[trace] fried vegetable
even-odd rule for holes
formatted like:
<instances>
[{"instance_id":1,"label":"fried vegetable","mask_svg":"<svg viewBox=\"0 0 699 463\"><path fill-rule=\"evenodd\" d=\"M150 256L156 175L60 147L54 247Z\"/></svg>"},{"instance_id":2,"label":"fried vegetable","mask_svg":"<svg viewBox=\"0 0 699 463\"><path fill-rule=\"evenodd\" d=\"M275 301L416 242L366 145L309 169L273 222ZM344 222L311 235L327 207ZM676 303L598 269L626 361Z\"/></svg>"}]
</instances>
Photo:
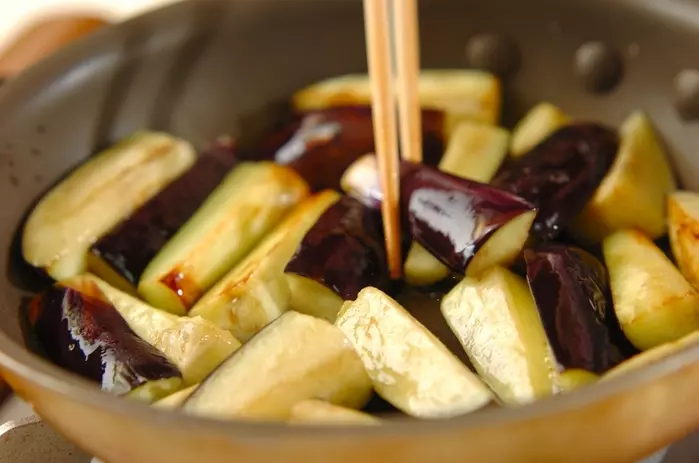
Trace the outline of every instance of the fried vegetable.
<instances>
[{"instance_id":1,"label":"fried vegetable","mask_svg":"<svg viewBox=\"0 0 699 463\"><path fill-rule=\"evenodd\" d=\"M87 252L92 244L192 165L195 159L195 152L188 143L163 133L142 132L134 135L105 151L88 160L44 196L31 213L23 230L22 243L22 253L28 263L44 270L54 279L59 280L79 274L86 270Z\"/></svg>"},{"instance_id":2,"label":"fried vegetable","mask_svg":"<svg viewBox=\"0 0 699 463\"><path fill-rule=\"evenodd\" d=\"M196 211L221 181L236 162L235 150L230 142L220 141L199 157L193 167L171 183L124 221L92 245L88 259L88 266L91 271L114 286L135 294L138 282L146 267L157 254Z\"/></svg>"},{"instance_id":3,"label":"fried vegetable","mask_svg":"<svg viewBox=\"0 0 699 463\"><path fill-rule=\"evenodd\" d=\"M667 202L669 235L672 253L682 274L696 290L699 290L699 194L688 191L679 191L669 195Z\"/></svg>"},{"instance_id":4,"label":"fried vegetable","mask_svg":"<svg viewBox=\"0 0 699 463\"><path fill-rule=\"evenodd\" d=\"M578 124L560 128L529 152L503 168L493 180L493 185L520 196L538 207L539 211L533 225L533 234L541 240L550 240L555 238L583 209L591 198L607 173L615 158L619 146L616 134L607 128L592 124Z\"/></svg>"},{"instance_id":5,"label":"fried vegetable","mask_svg":"<svg viewBox=\"0 0 699 463\"><path fill-rule=\"evenodd\" d=\"M340 331L327 321L290 311L285 313L261 331L211 374L187 400L182 407L185 412L205 416L227 419L242 418L287 420L294 405L304 400L314 398L353 408L359 408L365 404L371 392L371 385L363 366L356 353Z\"/></svg>"},{"instance_id":6,"label":"fried vegetable","mask_svg":"<svg viewBox=\"0 0 699 463\"><path fill-rule=\"evenodd\" d=\"M355 301L349 301L344 304L335 323L345 334L361 358L377 393L387 401L405 413L422 418L443 418L471 412L488 404L492 398L490 390L429 331L416 320L396 302L378 289L369 287L362 290Z\"/></svg>"},{"instance_id":7,"label":"fried vegetable","mask_svg":"<svg viewBox=\"0 0 699 463\"><path fill-rule=\"evenodd\" d=\"M415 240L451 270L461 274L476 274L493 265L508 265L519 255L529 235L529 229L535 215L535 208L523 199L493 187L453 176L427 166L401 162L401 209L408 229ZM345 191L368 206L376 208L380 205L381 194L375 157L363 157L347 171L341 182Z\"/></svg>"},{"instance_id":8,"label":"fried vegetable","mask_svg":"<svg viewBox=\"0 0 699 463\"><path fill-rule=\"evenodd\" d=\"M534 301L525 282L518 276L501 267L492 267L478 278L466 277L442 300L441 311L456 336L459 340L479 375L503 402L514 405L524 404L552 394L557 390L557 372L555 360Z\"/></svg>"},{"instance_id":9,"label":"fried vegetable","mask_svg":"<svg viewBox=\"0 0 699 463\"><path fill-rule=\"evenodd\" d=\"M164 355L137 336L129 327L119 313L98 290L87 295L57 283L44 293L34 298L29 307L28 318L34 343L40 348L41 352L56 364L72 372L101 384L101 388L106 391L147 401L152 401L178 390L183 386L181 373Z\"/></svg>"},{"instance_id":10,"label":"fried vegetable","mask_svg":"<svg viewBox=\"0 0 699 463\"><path fill-rule=\"evenodd\" d=\"M152 404L153 407L158 408L164 409L173 410L179 409L182 405L187 399L199 386L199 384L195 384L186 388L169 395L159 400Z\"/></svg>"},{"instance_id":11,"label":"fried vegetable","mask_svg":"<svg viewBox=\"0 0 699 463\"><path fill-rule=\"evenodd\" d=\"M290 292L289 309L302 313L324 319L333 324L336 319L337 315L344 301L338 294L326 286L311 279L296 274L286 273L285 275Z\"/></svg>"},{"instance_id":12,"label":"fried vegetable","mask_svg":"<svg viewBox=\"0 0 699 463\"><path fill-rule=\"evenodd\" d=\"M254 163L241 163L228 175L193 216L166 245L144 271L138 286L138 291L151 305L178 314L184 314L199 298L207 290L246 255L268 232L272 230L293 207L308 194L308 186L292 169L266 162Z\"/></svg>"},{"instance_id":13,"label":"fried vegetable","mask_svg":"<svg viewBox=\"0 0 699 463\"><path fill-rule=\"evenodd\" d=\"M513 131L510 147L510 154L514 157L519 157L527 153L561 127L569 123L569 119L558 107L546 102L537 105L533 108L518 122Z\"/></svg>"},{"instance_id":14,"label":"fried vegetable","mask_svg":"<svg viewBox=\"0 0 699 463\"><path fill-rule=\"evenodd\" d=\"M459 122L467 120L490 124L495 124L499 120L501 105L501 86L499 80L493 75L485 72L472 70L421 70L418 83L418 93L421 106L425 108L441 110L445 112L446 131L449 135ZM371 101L370 83L367 74L352 74L323 80L296 92L293 97L293 104L296 109L302 110L321 109L336 106L359 105L369 105Z\"/></svg>"},{"instance_id":15,"label":"fried vegetable","mask_svg":"<svg viewBox=\"0 0 699 463\"><path fill-rule=\"evenodd\" d=\"M637 229L652 239L660 238L666 231L666 195L676 190L676 183L665 153L657 139L650 121L644 113L636 112L629 116L620 129L621 143L618 155L609 172L585 208L572 224L571 232L578 241L585 244L595 244L614 231L624 229Z\"/></svg>"},{"instance_id":16,"label":"fried vegetable","mask_svg":"<svg viewBox=\"0 0 699 463\"><path fill-rule=\"evenodd\" d=\"M291 416L289 422L296 424L341 425L381 425L381 420L366 413L332 404L319 400L311 399L297 403L291 410Z\"/></svg>"},{"instance_id":17,"label":"fried vegetable","mask_svg":"<svg viewBox=\"0 0 699 463\"><path fill-rule=\"evenodd\" d=\"M389 281L384 245L381 217L379 210L366 207L356 200L348 196L344 196L326 210L306 234L294 255L286 266L285 272L302 276L319 283L334 291L345 300L353 299L363 287L371 286L386 287Z\"/></svg>"},{"instance_id":18,"label":"fried vegetable","mask_svg":"<svg viewBox=\"0 0 699 463\"><path fill-rule=\"evenodd\" d=\"M608 321L607 312L612 310L606 269L595 257L579 248L554 244L548 244L524 251L526 266L527 280L548 338L558 363L566 369L577 369L597 373L603 373L619 360L619 355L612 343L607 325Z\"/></svg>"},{"instance_id":19,"label":"fried vegetable","mask_svg":"<svg viewBox=\"0 0 699 463\"><path fill-rule=\"evenodd\" d=\"M467 179L485 183L489 182L495 174L507 154L509 134L506 130L496 127L466 122L462 122L456 129L452 135L446 152L439 165L439 169L447 173ZM448 276L449 272L448 268L417 243L413 243L406 259L404 271L406 280L410 283L416 285L427 285L432 284Z\"/></svg>"},{"instance_id":20,"label":"fried vegetable","mask_svg":"<svg viewBox=\"0 0 699 463\"><path fill-rule=\"evenodd\" d=\"M293 168L306 180L315 192L327 188L338 189L341 177L346 168L361 156L374 151L374 138L371 106L342 106L304 112L280 130L267 138L255 151L256 157L263 159L270 159ZM423 155L425 162L437 162L444 152L443 115L442 111L423 110L421 119L423 127Z\"/></svg>"},{"instance_id":21,"label":"fried vegetable","mask_svg":"<svg viewBox=\"0 0 699 463\"><path fill-rule=\"evenodd\" d=\"M676 341L683 336L699 329L699 295L664 254L651 240L640 232L633 230L620 230L607 237L603 242L604 257L609 273L611 290L616 314L624 334L633 345L643 351L664 343Z\"/></svg>"},{"instance_id":22,"label":"fried vegetable","mask_svg":"<svg viewBox=\"0 0 699 463\"><path fill-rule=\"evenodd\" d=\"M190 311L189 316L200 316L231 332L244 343L265 326L277 318L289 308L294 310L314 306L316 301L296 292L299 288L290 285L284 275L284 268L294 254L306 233L326 209L341 197L335 192L327 190L301 201L273 231L239 264L235 267L207 292Z\"/></svg>"},{"instance_id":23,"label":"fried vegetable","mask_svg":"<svg viewBox=\"0 0 699 463\"><path fill-rule=\"evenodd\" d=\"M558 377L558 384L562 392L570 392L577 389L594 384L601 378L598 375L582 369L569 369L560 373Z\"/></svg>"},{"instance_id":24,"label":"fried vegetable","mask_svg":"<svg viewBox=\"0 0 699 463\"><path fill-rule=\"evenodd\" d=\"M93 275L82 275L62 283L84 293L90 294L100 291L116 309L136 335L153 346L166 356L179 369L186 384L193 384L201 381L239 347L240 343L230 332L217 327L210 322L198 317L181 317L157 309L111 286Z\"/></svg>"}]
</instances>

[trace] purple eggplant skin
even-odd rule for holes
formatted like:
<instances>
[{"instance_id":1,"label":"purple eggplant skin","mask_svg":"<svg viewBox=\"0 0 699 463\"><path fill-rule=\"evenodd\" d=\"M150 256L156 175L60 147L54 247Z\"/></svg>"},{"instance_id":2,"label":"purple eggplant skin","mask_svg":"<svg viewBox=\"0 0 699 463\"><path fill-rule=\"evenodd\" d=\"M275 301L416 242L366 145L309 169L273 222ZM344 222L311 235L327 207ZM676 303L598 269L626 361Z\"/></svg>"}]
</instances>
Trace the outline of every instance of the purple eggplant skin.
<instances>
[{"instance_id":1,"label":"purple eggplant skin","mask_svg":"<svg viewBox=\"0 0 699 463\"><path fill-rule=\"evenodd\" d=\"M119 395L125 394L149 381L172 378L181 378L181 372L161 353L134 333L113 306L107 302L96 287L77 290L57 283L45 292L35 297L28 306L28 322L33 344L39 348L41 353L54 363L70 371L100 384L103 390Z\"/></svg>"},{"instance_id":2,"label":"purple eggplant skin","mask_svg":"<svg viewBox=\"0 0 699 463\"><path fill-rule=\"evenodd\" d=\"M579 248L557 244L542 244L524 251L527 280L536 304L551 346L558 362L564 369L582 369L599 374L603 373L623 359L613 343L608 325L608 317L613 313L606 269L600 261L589 253Z\"/></svg>"},{"instance_id":3,"label":"purple eggplant skin","mask_svg":"<svg viewBox=\"0 0 699 463\"><path fill-rule=\"evenodd\" d=\"M583 123L564 127L559 129L519 159L509 163L503 167L493 180L491 184L524 198L539 208L532 230L534 236L543 241L552 240L582 211L609 170L616 157L619 146L618 136L615 131L596 124Z\"/></svg>"},{"instance_id":4,"label":"purple eggplant skin","mask_svg":"<svg viewBox=\"0 0 699 463\"><path fill-rule=\"evenodd\" d=\"M532 204L515 195L488 185L472 181L442 172L435 168L402 161L400 184L402 218L406 221L413 238L453 271L464 275L470 260L493 233L506 223L523 213L537 209Z\"/></svg>"},{"instance_id":5,"label":"purple eggplant skin","mask_svg":"<svg viewBox=\"0 0 699 463\"><path fill-rule=\"evenodd\" d=\"M380 211L365 206L355 199L344 195L341 199L327 209L305 236L294 255L285 268L285 273L292 273L309 278L331 289L345 300L353 300L363 287L372 286L386 290L389 285L389 281Z\"/></svg>"},{"instance_id":6,"label":"purple eggplant skin","mask_svg":"<svg viewBox=\"0 0 699 463\"><path fill-rule=\"evenodd\" d=\"M167 242L194 213L237 162L236 151L233 141L227 139L223 139L216 142L200 156L195 165L159 193L128 218L95 243L91 248L92 257L97 257L135 288L145 268Z\"/></svg>"},{"instance_id":7,"label":"purple eggplant skin","mask_svg":"<svg viewBox=\"0 0 699 463\"><path fill-rule=\"evenodd\" d=\"M343 106L306 112L296 115L293 120L279 131L272 134L256 149L255 156L259 159L270 159L293 168L307 181L314 192L326 189L339 189L341 175L355 160L366 154L374 152L374 139L371 107L367 106ZM436 164L442 156L444 144L443 133L444 119L442 111L422 110L424 162Z\"/></svg>"}]
</instances>

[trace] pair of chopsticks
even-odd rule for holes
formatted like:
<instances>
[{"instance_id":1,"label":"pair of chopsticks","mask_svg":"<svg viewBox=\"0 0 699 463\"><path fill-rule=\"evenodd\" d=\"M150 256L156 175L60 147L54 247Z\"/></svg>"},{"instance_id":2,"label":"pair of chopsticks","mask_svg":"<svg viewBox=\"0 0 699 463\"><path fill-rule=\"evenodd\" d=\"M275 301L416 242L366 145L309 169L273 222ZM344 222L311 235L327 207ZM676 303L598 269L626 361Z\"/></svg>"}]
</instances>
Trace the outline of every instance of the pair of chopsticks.
<instances>
[{"instance_id":1,"label":"pair of chopsticks","mask_svg":"<svg viewBox=\"0 0 699 463\"><path fill-rule=\"evenodd\" d=\"M418 163L422 161L421 116L418 93L419 66L419 40L418 33L417 0L364 0L365 28L369 75L371 84L373 124L376 154L378 161L383 198L382 212L389 268L392 279L400 277L402 268L399 209L399 185L398 132L400 136L400 151L404 159ZM396 122L396 106L398 110L399 133ZM395 56L395 80L392 66Z\"/></svg>"}]
</instances>

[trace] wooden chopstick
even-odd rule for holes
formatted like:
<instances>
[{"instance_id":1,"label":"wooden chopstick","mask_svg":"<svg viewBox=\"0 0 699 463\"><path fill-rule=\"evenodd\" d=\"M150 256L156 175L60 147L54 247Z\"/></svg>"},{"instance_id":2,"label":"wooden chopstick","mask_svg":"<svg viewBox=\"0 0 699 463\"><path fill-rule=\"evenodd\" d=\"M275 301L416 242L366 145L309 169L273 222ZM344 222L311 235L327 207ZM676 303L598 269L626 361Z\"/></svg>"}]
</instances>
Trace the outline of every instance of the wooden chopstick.
<instances>
[{"instance_id":1,"label":"wooden chopstick","mask_svg":"<svg viewBox=\"0 0 699 463\"><path fill-rule=\"evenodd\" d=\"M401 239L399 213L399 173L398 150L393 78L391 70L391 50L389 30L388 0L364 0L364 7L366 42L368 65L371 87L373 123L376 156L378 161L383 198L381 206L389 269L391 278L399 278L402 272Z\"/></svg>"},{"instance_id":2,"label":"wooden chopstick","mask_svg":"<svg viewBox=\"0 0 699 463\"><path fill-rule=\"evenodd\" d=\"M403 159L416 163L422 163L422 148L421 115L418 88L420 66L419 61L419 42L417 0L393 0L394 26L394 43L396 55L396 72L398 107L400 126L400 146Z\"/></svg>"}]
</instances>

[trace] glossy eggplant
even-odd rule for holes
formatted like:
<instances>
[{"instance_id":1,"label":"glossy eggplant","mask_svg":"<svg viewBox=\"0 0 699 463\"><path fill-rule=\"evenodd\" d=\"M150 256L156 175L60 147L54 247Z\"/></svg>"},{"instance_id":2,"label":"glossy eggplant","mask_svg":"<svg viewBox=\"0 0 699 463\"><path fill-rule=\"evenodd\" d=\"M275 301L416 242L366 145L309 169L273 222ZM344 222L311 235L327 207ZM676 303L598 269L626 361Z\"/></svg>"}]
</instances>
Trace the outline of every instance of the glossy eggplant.
<instances>
[{"instance_id":1,"label":"glossy eggplant","mask_svg":"<svg viewBox=\"0 0 699 463\"><path fill-rule=\"evenodd\" d=\"M619 355L611 341L608 327L608 312L612 311L607 273L603 265L595 257L579 248L554 244L548 244L524 251L528 283L535 301L550 343L558 363L565 369L580 369L596 373L603 373L620 360Z\"/></svg>"},{"instance_id":2,"label":"glossy eggplant","mask_svg":"<svg viewBox=\"0 0 699 463\"><path fill-rule=\"evenodd\" d=\"M491 186L450 175L435 168L402 161L400 170L401 208L404 225L414 239L453 271L462 274L477 274L493 265L508 265L518 256L529 236L529 229L536 213L536 208L522 198ZM342 180L343 190L369 207L378 208L382 199L375 156L366 156L361 158L347 170Z\"/></svg>"},{"instance_id":3,"label":"glossy eggplant","mask_svg":"<svg viewBox=\"0 0 699 463\"><path fill-rule=\"evenodd\" d=\"M520 196L538 207L539 211L533 226L533 234L541 240L552 240L575 219L592 197L614 162L619 145L618 138L615 132L605 127L593 124L577 124L560 128L526 154L505 166L491 182L494 186Z\"/></svg>"},{"instance_id":4,"label":"glossy eggplant","mask_svg":"<svg viewBox=\"0 0 699 463\"><path fill-rule=\"evenodd\" d=\"M355 199L344 195L341 199L328 208L304 237L296 252L285 268L285 272L308 278L330 288L345 300L354 299L362 288L369 286L386 288L389 280L387 271L380 211L365 206Z\"/></svg>"},{"instance_id":5,"label":"glossy eggplant","mask_svg":"<svg viewBox=\"0 0 699 463\"><path fill-rule=\"evenodd\" d=\"M255 151L256 158L273 160L278 163L292 167L308 182L314 192L324 189L338 189L343 172L359 157L374 151L374 138L371 106L347 106L314 110L297 115L293 121L278 132L271 135ZM423 132L423 148L425 162L437 163L443 151L443 114L438 111L424 110L422 114Z\"/></svg>"},{"instance_id":6,"label":"glossy eggplant","mask_svg":"<svg viewBox=\"0 0 699 463\"><path fill-rule=\"evenodd\" d=\"M159 193L128 218L91 246L91 253L88 257L88 266L91 271L114 286L134 293L139 280L148 264L195 212L223 179L236 162L236 154L232 140L220 140L200 156L191 168Z\"/></svg>"},{"instance_id":7,"label":"glossy eggplant","mask_svg":"<svg viewBox=\"0 0 699 463\"><path fill-rule=\"evenodd\" d=\"M136 335L117 311L95 286L89 295L58 283L42 294L34 298L28 309L28 320L33 341L44 355L61 367L101 384L102 389L118 395L124 394L150 401L156 400L180 389L183 385L181 373L163 354Z\"/></svg>"}]
</instances>

